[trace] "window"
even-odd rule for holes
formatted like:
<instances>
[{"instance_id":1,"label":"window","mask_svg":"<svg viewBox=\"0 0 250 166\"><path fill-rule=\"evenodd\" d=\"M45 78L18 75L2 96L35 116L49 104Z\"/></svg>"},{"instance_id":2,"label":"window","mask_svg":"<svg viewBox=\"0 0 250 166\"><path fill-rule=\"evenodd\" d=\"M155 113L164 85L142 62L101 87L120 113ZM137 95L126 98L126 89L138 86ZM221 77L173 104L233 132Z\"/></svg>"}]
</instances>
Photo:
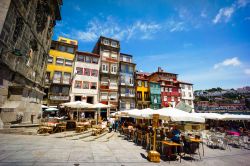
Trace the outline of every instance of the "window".
<instances>
[{"instance_id":1,"label":"window","mask_svg":"<svg viewBox=\"0 0 250 166\"><path fill-rule=\"evenodd\" d=\"M117 93L116 92L112 92L111 94L110 92L110 100L116 100L117 98Z\"/></svg>"},{"instance_id":2,"label":"window","mask_svg":"<svg viewBox=\"0 0 250 166\"><path fill-rule=\"evenodd\" d=\"M161 84L164 85L165 85L165 82L163 80Z\"/></svg>"},{"instance_id":3,"label":"window","mask_svg":"<svg viewBox=\"0 0 250 166\"><path fill-rule=\"evenodd\" d=\"M84 62L85 61L85 57L82 55L77 55L77 61Z\"/></svg>"},{"instance_id":4,"label":"window","mask_svg":"<svg viewBox=\"0 0 250 166\"><path fill-rule=\"evenodd\" d=\"M130 109L134 109L135 107L135 103L136 102L132 101L130 103Z\"/></svg>"},{"instance_id":5,"label":"window","mask_svg":"<svg viewBox=\"0 0 250 166\"><path fill-rule=\"evenodd\" d=\"M168 88L165 87L165 92L168 92Z\"/></svg>"},{"instance_id":6,"label":"window","mask_svg":"<svg viewBox=\"0 0 250 166\"><path fill-rule=\"evenodd\" d=\"M106 73L108 72L108 64L103 63L102 66L102 71Z\"/></svg>"},{"instance_id":7,"label":"window","mask_svg":"<svg viewBox=\"0 0 250 166\"><path fill-rule=\"evenodd\" d=\"M129 73L133 73L133 67L131 66L129 66Z\"/></svg>"},{"instance_id":8,"label":"window","mask_svg":"<svg viewBox=\"0 0 250 166\"><path fill-rule=\"evenodd\" d=\"M190 91L189 93L189 97L192 97L192 95Z\"/></svg>"},{"instance_id":9,"label":"window","mask_svg":"<svg viewBox=\"0 0 250 166\"><path fill-rule=\"evenodd\" d=\"M140 79L137 83L140 88L142 85L142 81Z\"/></svg>"},{"instance_id":10,"label":"window","mask_svg":"<svg viewBox=\"0 0 250 166\"><path fill-rule=\"evenodd\" d=\"M116 64L112 64L111 67L111 73L117 73L117 65Z\"/></svg>"},{"instance_id":11,"label":"window","mask_svg":"<svg viewBox=\"0 0 250 166\"><path fill-rule=\"evenodd\" d=\"M117 53L115 52L111 52L111 58L113 59L117 59Z\"/></svg>"},{"instance_id":12,"label":"window","mask_svg":"<svg viewBox=\"0 0 250 166\"><path fill-rule=\"evenodd\" d=\"M92 69L91 74L91 76L97 77L98 75L98 70Z\"/></svg>"},{"instance_id":13,"label":"window","mask_svg":"<svg viewBox=\"0 0 250 166\"><path fill-rule=\"evenodd\" d=\"M113 41L111 43L112 48L113 47L117 47L117 42Z\"/></svg>"},{"instance_id":14,"label":"window","mask_svg":"<svg viewBox=\"0 0 250 166\"><path fill-rule=\"evenodd\" d=\"M121 72L125 73L126 71L126 66L122 64L121 67Z\"/></svg>"},{"instance_id":15,"label":"window","mask_svg":"<svg viewBox=\"0 0 250 166\"><path fill-rule=\"evenodd\" d=\"M91 88L89 89L97 89L97 83L96 82L92 82L91 84Z\"/></svg>"},{"instance_id":16,"label":"window","mask_svg":"<svg viewBox=\"0 0 250 166\"><path fill-rule=\"evenodd\" d=\"M126 105L125 101L120 101L120 109L126 109Z\"/></svg>"},{"instance_id":17,"label":"window","mask_svg":"<svg viewBox=\"0 0 250 166\"><path fill-rule=\"evenodd\" d=\"M56 71L54 72L53 83L60 83L61 82L62 72Z\"/></svg>"},{"instance_id":18,"label":"window","mask_svg":"<svg viewBox=\"0 0 250 166\"><path fill-rule=\"evenodd\" d=\"M62 94L65 95L69 95L69 87L62 87Z\"/></svg>"},{"instance_id":19,"label":"window","mask_svg":"<svg viewBox=\"0 0 250 166\"><path fill-rule=\"evenodd\" d=\"M166 103L167 99L167 96L164 96L164 100Z\"/></svg>"},{"instance_id":20,"label":"window","mask_svg":"<svg viewBox=\"0 0 250 166\"><path fill-rule=\"evenodd\" d=\"M121 95L125 95L125 88L121 88Z\"/></svg>"},{"instance_id":21,"label":"window","mask_svg":"<svg viewBox=\"0 0 250 166\"><path fill-rule=\"evenodd\" d=\"M131 62L131 58L127 56L126 58L125 56L125 61L127 62Z\"/></svg>"},{"instance_id":22,"label":"window","mask_svg":"<svg viewBox=\"0 0 250 166\"><path fill-rule=\"evenodd\" d=\"M169 88L169 92L172 92L172 88Z\"/></svg>"},{"instance_id":23,"label":"window","mask_svg":"<svg viewBox=\"0 0 250 166\"><path fill-rule=\"evenodd\" d=\"M178 92L181 93L181 89L178 89Z\"/></svg>"},{"instance_id":24,"label":"window","mask_svg":"<svg viewBox=\"0 0 250 166\"><path fill-rule=\"evenodd\" d=\"M93 56L92 61L92 63L97 64L98 64L98 58L94 58Z\"/></svg>"},{"instance_id":25,"label":"window","mask_svg":"<svg viewBox=\"0 0 250 166\"><path fill-rule=\"evenodd\" d=\"M161 87L161 92L164 92L164 87Z\"/></svg>"},{"instance_id":26,"label":"window","mask_svg":"<svg viewBox=\"0 0 250 166\"><path fill-rule=\"evenodd\" d=\"M105 57L109 57L110 52L108 50L104 50L102 53L102 56Z\"/></svg>"},{"instance_id":27,"label":"window","mask_svg":"<svg viewBox=\"0 0 250 166\"><path fill-rule=\"evenodd\" d=\"M103 42L104 45L109 45L110 44L109 41L110 40L104 39Z\"/></svg>"},{"instance_id":28,"label":"window","mask_svg":"<svg viewBox=\"0 0 250 166\"><path fill-rule=\"evenodd\" d=\"M81 75L83 75L83 68L79 67L76 67L76 74Z\"/></svg>"},{"instance_id":29,"label":"window","mask_svg":"<svg viewBox=\"0 0 250 166\"><path fill-rule=\"evenodd\" d=\"M60 39L61 42L67 43L67 41L63 39Z\"/></svg>"},{"instance_id":30,"label":"window","mask_svg":"<svg viewBox=\"0 0 250 166\"><path fill-rule=\"evenodd\" d=\"M87 56L85 58L85 62L87 63L91 63L91 57Z\"/></svg>"},{"instance_id":31,"label":"window","mask_svg":"<svg viewBox=\"0 0 250 166\"><path fill-rule=\"evenodd\" d=\"M60 93L60 88L57 86L52 86L51 89L52 94L56 94Z\"/></svg>"},{"instance_id":32,"label":"window","mask_svg":"<svg viewBox=\"0 0 250 166\"><path fill-rule=\"evenodd\" d=\"M102 77L101 80L101 85L106 86L108 86L109 82L109 81L108 77Z\"/></svg>"},{"instance_id":33,"label":"window","mask_svg":"<svg viewBox=\"0 0 250 166\"><path fill-rule=\"evenodd\" d=\"M191 85L188 85L188 90L191 90Z\"/></svg>"},{"instance_id":34,"label":"window","mask_svg":"<svg viewBox=\"0 0 250 166\"><path fill-rule=\"evenodd\" d=\"M74 48L72 47L67 47L67 52L70 53L74 53Z\"/></svg>"},{"instance_id":35,"label":"window","mask_svg":"<svg viewBox=\"0 0 250 166\"><path fill-rule=\"evenodd\" d=\"M46 72L45 82L48 83L50 79L50 72ZM2 79L1 78L1 80L2 80Z\"/></svg>"},{"instance_id":36,"label":"window","mask_svg":"<svg viewBox=\"0 0 250 166\"><path fill-rule=\"evenodd\" d=\"M145 83L144 85L144 80L143 82L142 80L141 84L144 88Z\"/></svg>"},{"instance_id":37,"label":"window","mask_svg":"<svg viewBox=\"0 0 250 166\"><path fill-rule=\"evenodd\" d=\"M148 83L149 82L145 81L145 85L143 86L148 87Z\"/></svg>"},{"instance_id":38,"label":"window","mask_svg":"<svg viewBox=\"0 0 250 166\"><path fill-rule=\"evenodd\" d=\"M182 94L183 98L184 97L186 96L184 91Z\"/></svg>"},{"instance_id":39,"label":"window","mask_svg":"<svg viewBox=\"0 0 250 166\"><path fill-rule=\"evenodd\" d=\"M125 91L125 95L128 96L129 96L130 91L128 91L130 90L126 88Z\"/></svg>"},{"instance_id":40,"label":"window","mask_svg":"<svg viewBox=\"0 0 250 166\"><path fill-rule=\"evenodd\" d=\"M72 66L72 60L66 60L65 58L65 66Z\"/></svg>"},{"instance_id":41,"label":"window","mask_svg":"<svg viewBox=\"0 0 250 166\"><path fill-rule=\"evenodd\" d=\"M132 89L130 89L129 92L130 95L134 95L134 90Z\"/></svg>"},{"instance_id":42,"label":"window","mask_svg":"<svg viewBox=\"0 0 250 166\"><path fill-rule=\"evenodd\" d=\"M121 84L125 84L125 76L123 75L121 75L120 80Z\"/></svg>"},{"instance_id":43,"label":"window","mask_svg":"<svg viewBox=\"0 0 250 166\"><path fill-rule=\"evenodd\" d=\"M59 51L65 52L66 51L66 47L62 45L59 45L58 48Z\"/></svg>"},{"instance_id":44,"label":"window","mask_svg":"<svg viewBox=\"0 0 250 166\"><path fill-rule=\"evenodd\" d=\"M59 65L63 65L64 63L64 59L62 58L57 57L56 60L56 64Z\"/></svg>"},{"instance_id":45,"label":"window","mask_svg":"<svg viewBox=\"0 0 250 166\"><path fill-rule=\"evenodd\" d=\"M84 68L84 75L89 76L90 76L90 69L86 68Z\"/></svg>"},{"instance_id":46,"label":"window","mask_svg":"<svg viewBox=\"0 0 250 166\"><path fill-rule=\"evenodd\" d=\"M70 82L71 77L71 73L65 73L67 72L64 73L63 82L65 84L69 84Z\"/></svg>"},{"instance_id":47,"label":"window","mask_svg":"<svg viewBox=\"0 0 250 166\"><path fill-rule=\"evenodd\" d=\"M106 92L101 92L101 99L103 100L107 100L108 98L108 93Z\"/></svg>"},{"instance_id":48,"label":"window","mask_svg":"<svg viewBox=\"0 0 250 166\"><path fill-rule=\"evenodd\" d=\"M51 56L49 56L47 62L51 64L53 63L53 57Z\"/></svg>"},{"instance_id":49,"label":"window","mask_svg":"<svg viewBox=\"0 0 250 166\"><path fill-rule=\"evenodd\" d=\"M81 81L77 81L76 79L74 87L80 89L81 89L82 83Z\"/></svg>"},{"instance_id":50,"label":"window","mask_svg":"<svg viewBox=\"0 0 250 166\"><path fill-rule=\"evenodd\" d=\"M133 78L131 77L129 77L129 84L131 84L132 86L133 82Z\"/></svg>"},{"instance_id":51,"label":"window","mask_svg":"<svg viewBox=\"0 0 250 166\"><path fill-rule=\"evenodd\" d=\"M174 101L174 97L172 95L171 100L172 101Z\"/></svg>"},{"instance_id":52,"label":"window","mask_svg":"<svg viewBox=\"0 0 250 166\"><path fill-rule=\"evenodd\" d=\"M83 81L83 89L89 89L89 82Z\"/></svg>"},{"instance_id":53,"label":"window","mask_svg":"<svg viewBox=\"0 0 250 166\"><path fill-rule=\"evenodd\" d=\"M149 93L148 92L144 92L144 98L147 102L149 99Z\"/></svg>"},{"instance_id":54,"label":"window","mask_svg":"<svg viewBox=\"0 0 250 166\"><path fill-rule=\"evenodd\" d=\"M75 101L81 101L82 100L82 96L75 96Z\"/></svg>"},{"instance_id":55,"label":"window","mask_svg":"<svg viewBox=\"0 0 250 166\"><path fill-rule=\"evenodd\" d=\"M137 98L138 100L142 100L142 92L137 92Z\"/></svg>"},{"instance_id":56,"label":"window","mask_svg":"<svg viewBox=\"0 0 250 166\"><path fill-rule=\"evenodd\" d=\"M191 100L188 100L188 104L191 105L192 105L192 104Z\"/></svg>"}]
</instances>

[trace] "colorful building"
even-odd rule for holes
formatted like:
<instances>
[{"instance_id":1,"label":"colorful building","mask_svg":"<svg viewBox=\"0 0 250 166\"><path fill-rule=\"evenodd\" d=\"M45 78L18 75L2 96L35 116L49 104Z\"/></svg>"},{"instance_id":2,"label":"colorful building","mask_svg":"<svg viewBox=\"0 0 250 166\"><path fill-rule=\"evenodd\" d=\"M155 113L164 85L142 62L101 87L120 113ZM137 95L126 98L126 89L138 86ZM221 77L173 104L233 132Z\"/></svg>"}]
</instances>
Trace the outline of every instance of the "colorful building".
<instances>
[{"instance_id":1,"label":"colorful building","mask_svg":"<svg viewBox=\"0 0 250 166\"><path fill-rule=\"evenodd\" d=\"M153 109L160 109L161 107L161 88L160 83L156 82L149 81L151 82L149 82L150 98L150 108Z\"/></svg>"},{"instance_id":2,"label":"colorful building","mask_svg":"<svg viewBox=\"0 0 250 166\"><path fill-rule=\"evenodd\" d=\"M109 116L110 112L116 112L118 108L119 102L118 104L119 95L118 97L118 92L119 72L118 74L119 65L120 45L119 41L101 36L97 42L92 52L96 54L100 55L100 68L99 83L100 87L99 94L99 101L104 104L110 105L112 107L109 109L102 109L101 112L101 116L102 118L106 118Z\"/></svg>"},{"instance_id":3,"label":"colorful building","mask_svg":"<svg viewBox=\"0 0 250 166\"><path fill-rule=\"evenodd\" d=\"M62 103L70 101L70 97L69 95L71 84L72 77L73 73L73 64L75 56L75 53L78 46L78 42L75 40L70 39L61 37L60 38L59 36L58 41L52 41L48 59L47 62L47 69L45 83L46 81L46 86L47 88L45 90L46 96L44 96L44 104L46 104L49 106L57 106Z\"/></svg>"},{"instance_id":4,"label":"colorful building","mask_svg":"<svg viewBox=\"0 0 250 166\"><path fill-rule=\"evenodd\" d=\"M100 57L99 55L91 53L77 51L74 63L74 73L70 95L71 99L71 101L83 101L92 104L97 104L99 100L98 97L99 85L99 81ZM85 109L81 111L85 111L85 117L92 118L96 117L96 113L95 115L96 110L94 109Z\"/></svg>"},{"instance_id":5,"label":"colorful building","mask_svg":"<svg viewBox=\"0 0 250 166\"><path fill-rule=\"evenodd\" d=\"M162 107L170 107L168 106L174 107L179 102L180 102L181 91L179 86L179 82L177 80L177 74L166 72L164 71L159 67L157 72L152 73L150 76L150 81L152 81L160 83L161 89L161 98L162 102L161 103Z\"/></svg>"},{"instance_id":6,"label":"colorful building","mask_svg":"<svg viewBox=\"0 0 250 166\"><path fill-rule=\"evenodd\" d=\"M150 107L149 84L148 86L149 82L148 81L150 73L140 72L136 72L136 103L136 108L139 109L149 108Z\"/></svg>"},{"instance_id":7,"label":"colorful building","mask_svg":"<svg viewBox=\"0 0 250 166\"><path fill-rule=\"evenodd\" d=\"M132 109L136 108L135 107L135 85L134 81L135 67L136 66L133 62L132 64L132 55L125 54L121 53L120 56L120 64L119 73L120 77L119 86L119 110Z\"/></svg>"},{"instance_id":8,"label":"colorful building","mask_svg":"<svg viewBox=\"0 0 250 166\"><path fill-rule=\"evenodd\" d=\"M193 100L194 102L193 88L193 84L181 81L179 81L180 86L181 90L181 101L186 104L190 106L191 108L192 106L192 111L194 111L194 105Z\"/></svg>"}]
</instances>

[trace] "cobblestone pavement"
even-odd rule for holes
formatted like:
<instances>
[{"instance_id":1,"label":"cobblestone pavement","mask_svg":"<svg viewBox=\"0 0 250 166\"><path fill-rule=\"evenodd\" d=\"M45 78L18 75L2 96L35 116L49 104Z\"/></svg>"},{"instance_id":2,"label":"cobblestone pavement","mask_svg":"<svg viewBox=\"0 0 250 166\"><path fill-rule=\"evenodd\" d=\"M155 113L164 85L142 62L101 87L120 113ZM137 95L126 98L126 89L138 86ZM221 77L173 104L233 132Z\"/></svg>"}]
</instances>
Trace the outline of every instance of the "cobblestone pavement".
<instances>
[{"instance_id":1,"label":"cobblestone pavement","mask_svg":"<svg viewBox=\"0 0 250 166\"><path fill-rule=\"evenodd\" d=\"M66 138L56 138L52 135L48 136L18 135L0 134L0 166L5 165L32 165L36 166L45 165L56 165L60 166L64 165L73 166L85 166L89 165L102 166L131 166L151 165L149 166L158 165L175 165L182 166L180 165L195 166L218 166L229 165L234 166L239 165L243 166L250 165L250 150L234 148L228 150L210 149L205 146L205 155L201 160L193 161L182 159L181 163L178 161L171 161L170 163L163 158L160 163L151 163L146 159L147 153L141 146L138 146L133 143L126 140L117 133L112 133L105 136L110 139L100 138L89 141L85 141L81 139L77 140Z\"/></svg>"}]
</instances>

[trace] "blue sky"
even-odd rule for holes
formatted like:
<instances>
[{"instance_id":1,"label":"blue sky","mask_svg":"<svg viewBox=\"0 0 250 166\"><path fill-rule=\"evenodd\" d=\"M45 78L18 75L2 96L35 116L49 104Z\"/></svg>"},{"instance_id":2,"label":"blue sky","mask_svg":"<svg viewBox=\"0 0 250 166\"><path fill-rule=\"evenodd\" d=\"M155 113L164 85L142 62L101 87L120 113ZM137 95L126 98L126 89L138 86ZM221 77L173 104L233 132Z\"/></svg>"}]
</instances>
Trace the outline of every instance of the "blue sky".
<instances>
[{"instance_id":1,"label":"blue sky","mask_svg":"<svg viewBox=\"0 0 250 166\"><path fill-rule=\"evenodd\" d=\"M179 74L178 79L193 83L195 89L206 89L214 87L231 88L235 88L250 85L250 0L226 0L220 1L216 0L212 1L198 0L181 1L177 0L89 0L82 1L76 0L64 0L62 8L62 20L57 23L54 33L53 39L57 39L58 36L62 36L72 38L79 41L79 50L91 52L94 45L100 35L106 36L120 40L121 44L121 52L133 55L135 64L137 62L137 70L148 72L156 71L158 66L162 67L165 71Z\"/></svg>"}]
</instances>

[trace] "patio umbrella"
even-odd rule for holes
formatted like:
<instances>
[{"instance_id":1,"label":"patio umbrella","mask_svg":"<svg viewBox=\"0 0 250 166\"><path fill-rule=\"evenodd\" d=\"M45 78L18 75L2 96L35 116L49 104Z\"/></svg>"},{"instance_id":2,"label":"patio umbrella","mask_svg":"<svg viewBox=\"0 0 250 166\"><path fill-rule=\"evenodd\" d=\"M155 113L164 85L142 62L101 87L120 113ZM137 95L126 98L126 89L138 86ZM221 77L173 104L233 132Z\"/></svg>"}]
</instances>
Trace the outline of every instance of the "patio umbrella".
<instances>
[{"instance_id":1,"label":"patio umbrella","mask_svg":"<svg viewBox=\"0 0 250 166\"><path fill-rule=\"evenodd\" d=\"M76 108L77 110L77 121L79 121L79 110L77 109L82 108L92 108L93 104L88 103L81 101L76 101L72 102L69 102L61 104L61 105L71 108Z\"/></svg>"},{"instance_id":2,"label":"patio umbrella","mask_svg":"<svg viewBox=\"0 0 250 166\"><path fill-rule=\"evenodd\" d=\"M46 109L50 107L43 105L41 105L42 109L45 109L46 107Z\"/></svg>"},{"instance_id":3,"label":"patio umbrella","mask_svg":"<svg viewBox=\"0 0 250 166\"><path fill-rule=\"evenodd\" d=\"M103 108L109 108L112 106L101 103L96 103L98 104L94 104L91 108L97 108L98 109L98 113L97 116L98 114L97 121L99 120L98 119L100 115L99 116L100 112L100 109ZM97 122L97 123L98 123L99 122Z\"/></svg>"},{"instance_id":4,"label":"patio umbrella","mask_svg":"<svg viewBox=\"0 0 250 166\"><path fill-rule=\"evenodd\" d=\"M58 111L58 109L57 108L53 108L49 107L50 108L45 109L45 111L50 112L54 111Z\"/></svg>"}]
</instances>

